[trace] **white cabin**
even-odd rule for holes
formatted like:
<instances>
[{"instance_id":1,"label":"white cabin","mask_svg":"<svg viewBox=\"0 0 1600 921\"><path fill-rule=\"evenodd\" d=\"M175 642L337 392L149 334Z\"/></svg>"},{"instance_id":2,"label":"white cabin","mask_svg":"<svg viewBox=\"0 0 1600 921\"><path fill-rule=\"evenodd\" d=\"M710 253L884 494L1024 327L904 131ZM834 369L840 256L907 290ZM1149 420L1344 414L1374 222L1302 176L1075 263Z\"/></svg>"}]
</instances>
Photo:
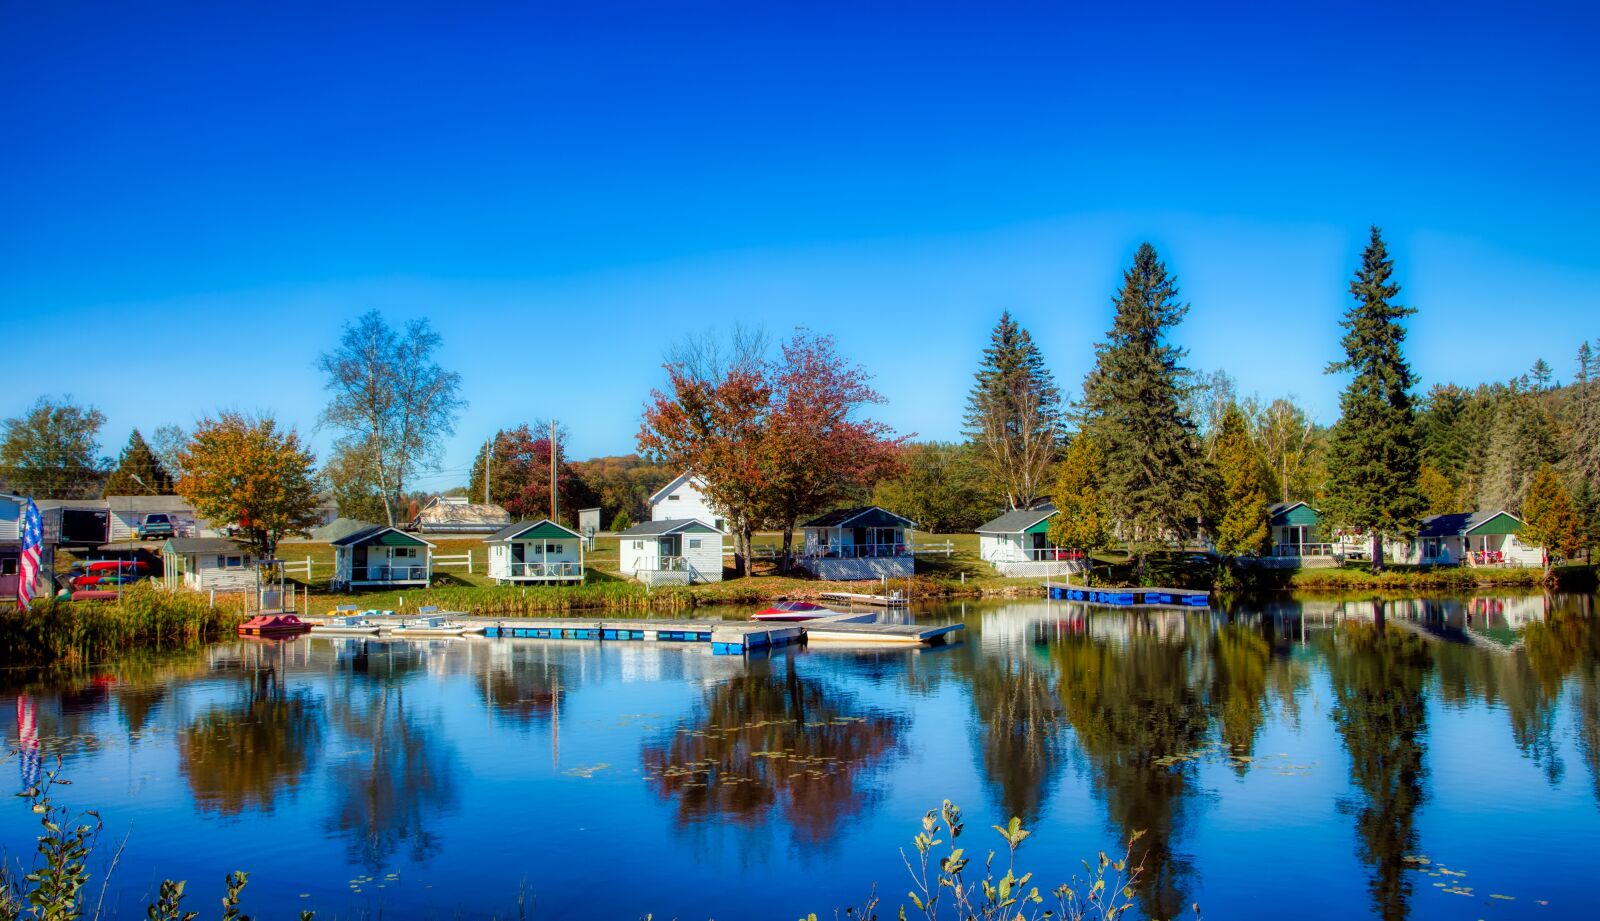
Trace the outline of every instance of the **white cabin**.
<instances>
[{"instance_id":1,"label":"white cabin","mask_svg":"<svg viewBox=\"0 0 1600 921\"><path fill-rule=\"evenodd\" d=\"M257 584L255 567L256 561L253 551L241 542L222 538L191 538L180 537L167 540L162 548L163 584L165 588L209 592L247 592L255 590Z\"/></svg>"},{"instance_id":2,"label":"white cabin","mask_svg":"<svg viewBox=\"0 0 1600 921\"><path fill-rule=\"evenodd\" d=\"M850 581L884 578L906 578L914 573L914 558L909 536L916 523L875 505L833 511L805 522L802 526L804 549L800 564L820 578L833 581Z\"/></svg>"},{"instance_id":3,"label":"white cabin","mask_svg":"<svg viewBox=\"0 0 1600 921\"><path fill-rule=\"evenodd\" d=\"M1059 513L1053 505L1045 503L1034 508L1009 511L978 527L980 556L1001 575L1011 577L1044 577L1069 574L1080 569L1067 549L1054 546L1048 539L1049 522Z\"/></svg>"},{"instance_id":4,"label":"white cabin","mask_svg":"<svg viewBox=\"0 0 1600 921\"><path fill-rule=\"evenodd\" d=\"M334 585L350 589L371 588L426 587L431 578L431 557L435 544L388 526L372 526L333 541L334 557Z\"/></svg>"},{"instance_id":5,"label":"white cabin","mask_svg":"<svg viewBox=\"0 0 1600 921\"><path fill-rule=\"evenodd\" d=\"M508 526L485 539L488 549L488 576L498 583L582 582L584 578L584 539L582 534L548 519L536 521L522 521Z\"/></svg>"},{"instance_id":6,"label":"white cabin","mask_svg":"<svg viewBox=\"0 0 1600 921\"><path fill-rule=\"evenodd\" d=\"M721 581L723 568L723 531L703 521L692 520L658 520L640 524L619 533L620 570L625 575L649 585L686 584Z\"/></svg>"},{"instance_id":7,"label":"white cabin","mask_svg":"<svg viewBox=\"0 0 1600 921\"><path fill-rule=\"evenodd\" d=\"M724 517L713 508L704 492L705 482L701 477L685 472L672 480L649 498L652 521L679 521L692 520L708 523L720 532L726 530Z\"/></svg>"}]
</instances>

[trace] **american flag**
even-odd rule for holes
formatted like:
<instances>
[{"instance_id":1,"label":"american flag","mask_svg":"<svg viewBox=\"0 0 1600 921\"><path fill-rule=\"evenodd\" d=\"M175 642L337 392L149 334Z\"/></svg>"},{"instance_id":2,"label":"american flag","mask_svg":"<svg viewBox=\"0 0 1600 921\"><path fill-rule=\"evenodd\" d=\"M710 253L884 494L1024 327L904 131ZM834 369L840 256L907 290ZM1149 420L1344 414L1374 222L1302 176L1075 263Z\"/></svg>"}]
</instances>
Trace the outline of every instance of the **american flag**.
<instances>
[{"instance_id":1,"label":"american flag","mask_svg":"<svg viewBox=\"0 0 1600 921\"><path fill-rule=\"evenodd\" d=\"M20 572L17 594L18 609L26 609L34 595L34 587L40 571L43 536L43 526L42 517L34 501L29 498L23 515Z\"/></svg>"}]
</instances>

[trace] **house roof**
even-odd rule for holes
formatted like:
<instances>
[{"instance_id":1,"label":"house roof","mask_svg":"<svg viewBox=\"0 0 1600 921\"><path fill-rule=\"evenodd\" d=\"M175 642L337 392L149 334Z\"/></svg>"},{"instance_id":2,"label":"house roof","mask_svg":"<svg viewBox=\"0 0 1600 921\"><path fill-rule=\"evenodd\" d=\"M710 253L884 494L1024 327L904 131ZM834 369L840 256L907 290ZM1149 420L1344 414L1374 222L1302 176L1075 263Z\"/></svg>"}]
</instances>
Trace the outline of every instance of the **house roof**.
<instances>
[{"instance_id":1,"label":"house roof","mask_svg":"<svg viewBox=\"0 0 1600 921\"><path fill-rule=\"evenodd\" d=\"M618 537L635 537L658 536L685 531L698 530L711 533L723 533L711 525L696 519L666 519L640 523L624 531L618 533Z\"/></svg>"},{"instance_id":2,"label":"house roof","mask_svg":"<svg viewBox=\"0 0 1600 921\"><path fill-rule=\"evenodd\" d=\"M379 526L363 520L345 517L339 517L328 523L311 530L310 535L315 540L331 543L356 532L377 527Z\"/></svg>"},{"instance_id":3,"label":"house roof","mask_svg":"<svg viewBox=\"0 0 1600 921\"><path fill-rule=\"evenodd\" d=\"M815 528L891 526L897 523L907 527L914 527L915 523L909 519L875 505L836 510L817 517L802 524L802 528Z\"/></svg>"},{"instance_id":4,"label":"house roof","mask_svg":"<svg viewBox=\"0 0 1600 921\"><path fill-rule=\"evenodd\" d=\"M418 514L414 522L421 531L478 531L493 532L510 524L513 518L504 508L496 504L472 503L458 497L434 497Z\"/></svg>"},{"instance_id":5,"label":"house roof","mask_svg":"<svg viewBox=\"0 0 1600 921\"><path fill-rule=\"evenodd\" d=\"M537 521L519 521L500 530L484 539L488 543L497 543L506 542L519 537L534 538L576 538L581 539L583 534L548 519L542 519Z\"/></svg>"},{"instance_id":6,"label":"house roof","mask_svg":"<svg viewBox=\"0 0 1600 921\"><path fill-rule=\"evenodd\" d=\"M1477 531L1492 534L1517 533L1523 525L1522 520L1506 511L1477 511L1434 515L1422 520L1417 537L1430 538L1460 536ZM1496 524L1495 520L1502 515L1507 521Z\"/></svg>"},{"instance_id":7,"label":"house roof","mask_svg":"<svg viewBox=\"0 0 1600 921\"><path fill-rule=\"evenodd\" d=\"M435 546L431 542L388 526L374 525L359 531L353 532L330 542L333 546L340 547L362 546L380 543L399 546L418 545Z\"/></svg>"},{"instance_id":8,"label":"house roof","mask_svg":"<svg viewBox=\"0 0 1600 921\"><path fill-rule=\"evenodd\" d=\"M247 548L241 542L224 538L170 538L163 546L163 551L181 555L233 553L245 552Z\"/></svg>"},{"instance_id":9,"label":"house roof","mask_svg":"<svg viewBox=\"0 0 1600 921\"><path fill-rule=\"evenodd\" d=\"M704 484L704 480L691 472L685 471L674 478L650 496L647 500L648 504L654 505L659 499L675 489L686 481L696 481L700 484Z\"/></svg>"},{"instance_id":10,"label":"house roof","mask_svg":"<svg viewBox=\"0 0 1600 921\"><path fill-rule=\"evenodd\" d=\"M1045 505L1037 508L1013 510L1006 512L977 528L976 533L1020 533L1057 514L1057 509L1052 505Z\"/></svg>"},{"instance_id":11,"label":"house roof","mask_svg":"<svg viewBox=\"0 0 1600 921\"><path fill-rule=\"evenodd\" d=\"M1314 525L1320 522L1320 512L1304 501L1276 502L1267 508L1269 521L1276 523L1285 522L1297 525ZM1298 509L1304 508L1305 512L1299 515L1292 514Z\"/></svg>"}]
</instances>

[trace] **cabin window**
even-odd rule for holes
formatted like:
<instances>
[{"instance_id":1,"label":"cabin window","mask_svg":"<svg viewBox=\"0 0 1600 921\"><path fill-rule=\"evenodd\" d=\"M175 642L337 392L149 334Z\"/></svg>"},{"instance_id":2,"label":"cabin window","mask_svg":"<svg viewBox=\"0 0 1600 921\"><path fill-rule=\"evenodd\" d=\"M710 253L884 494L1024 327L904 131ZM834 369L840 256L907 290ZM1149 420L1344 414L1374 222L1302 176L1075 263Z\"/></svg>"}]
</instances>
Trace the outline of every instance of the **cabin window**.
<instances>
[{"instance_id":1,"label":"cabin window","mask_svg":"<svg viewBox=\"0 0 1600 921\"><path fill-rule=\"evenodd\" d=\"M417 555L417 548L413 547L403 547L399 548L394 548L392 554L395 558L414 559Z\"/></svg>"},{"instance_id":2,"label":"cabin window","mask_svg":"<svg viewBox=\"0 0 1600 921\"><path fill-rule=\"evenodd\" d=\"M216 561L217 568L226 569L234 569L243 567L243 557L238 555L218 555Z\"/></svg>"},{"instance_id":3,"label":"cabin window","mask_svg":"<svg viewBox=\"0 0 1600 921\"><path fill-rule=\"evenodd\" d=\"M0 561L0 575L9 576L13 576L18 574L18 560L15 558L7 558Z\"/></svg>"},{"instance_id":4,"label":"cabin window","mask_svg":"<svg viewBox=\"0 0 1600 921\"><path fill-rule=\"evenodd\" d=\"M699 549L701 546L701 540L696 538L691 538L688 543L690 549Z\"/></svg>"},{"instance_id":5,"label":"cabin window","mask_svg":"<svg viewBox=\"0 0 1600 921\"><path fill-rule=\"evenodd\" d=\"M669 495L665 498L669 501L678 501L681 497L677 495Z\"/></svg>"}]
</instances>

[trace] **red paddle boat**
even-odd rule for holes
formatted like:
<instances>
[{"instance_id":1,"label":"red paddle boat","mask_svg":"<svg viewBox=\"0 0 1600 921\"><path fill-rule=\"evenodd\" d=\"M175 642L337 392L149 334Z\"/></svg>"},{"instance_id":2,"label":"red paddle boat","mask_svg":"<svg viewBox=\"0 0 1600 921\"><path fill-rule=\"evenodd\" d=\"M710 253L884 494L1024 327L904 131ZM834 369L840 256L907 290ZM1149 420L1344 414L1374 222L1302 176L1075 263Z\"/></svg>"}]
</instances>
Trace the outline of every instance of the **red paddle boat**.
<instances>
[{"instance_id":1,"label":"red paddle boat","mask_svg":"<svg viewBox=\"0 0 1600 921\"><path fill-rule=\"evenodd\" d=\"M750 616L752 621L806 621L837 613L823 606L806 602L779 602Z\"/></svg>"},{"instance_id":2,"label":"red paddle boat","mask_svg":"<svg viewBox=\"0 0 1600 921\"><path fill-rule=\"evenodd\" d=\"M236 631L242 636L281 637L299 635L310 631L310 626L291 613L281 615L259 615L239 625Z\"/></svg>"}]
</instances>

